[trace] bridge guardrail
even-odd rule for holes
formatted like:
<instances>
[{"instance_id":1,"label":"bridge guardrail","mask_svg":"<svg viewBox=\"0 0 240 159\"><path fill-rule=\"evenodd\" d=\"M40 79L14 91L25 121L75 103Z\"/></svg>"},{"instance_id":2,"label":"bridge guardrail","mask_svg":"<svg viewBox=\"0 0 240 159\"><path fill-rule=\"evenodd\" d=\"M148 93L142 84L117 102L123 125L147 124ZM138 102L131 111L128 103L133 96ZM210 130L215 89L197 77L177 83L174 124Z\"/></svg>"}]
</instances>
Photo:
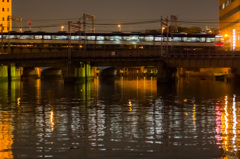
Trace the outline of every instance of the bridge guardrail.
<instances>
[{"instance_id":1,"label":"bridge guardrail","mask_svg":"<svg viewBox=\"0 0 240 159\"><path fill-rule=\"evenodd\" d=\"M240 51L223 51L219 50L219 51L214 50L210 51L209 50L201 51L188 51L184 52L183 50L171 50L167 53L165 49L163 53L160 52L162 51L158 49L155 49L151 50L111 50L107 51L103 50L93 51L74 51L68 52L67 50L58 52L47 52L41 53L43 52L35 53L22 53L4 54L0 54L0 61L7 60L16 60L37 59L68 59L69 57L74 58L89 58L87 59L94 58L152 58L156 57L161 58L240 58Z\"/></svg>"}]
</instances>

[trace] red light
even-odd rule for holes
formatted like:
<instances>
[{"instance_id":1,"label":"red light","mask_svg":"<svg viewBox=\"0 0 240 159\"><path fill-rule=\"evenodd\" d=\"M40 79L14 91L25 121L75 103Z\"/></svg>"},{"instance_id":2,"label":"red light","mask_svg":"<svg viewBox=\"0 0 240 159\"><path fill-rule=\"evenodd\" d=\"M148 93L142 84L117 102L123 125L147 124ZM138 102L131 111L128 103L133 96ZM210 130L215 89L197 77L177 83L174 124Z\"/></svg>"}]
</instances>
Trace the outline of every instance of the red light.
<instances>
[{"instance_id":1,"label":"red light","mask_svg":"<svg viewBox=\"0 0 240 159\"><path fill-rule=\"evenodd\" d=\"M28 24L31 25L33 23L30 21L28 21Z\"/></svg>"},{"instance_id":2,"label":"red light","mask_svg":"<svg viewBox=\"0 0 240 159\"><path fill-rule=\"evenodd\" d=\"M214 43L218 46L220 46L224 44L223 42L219 43Z\"/></svg>"}]
</instances>

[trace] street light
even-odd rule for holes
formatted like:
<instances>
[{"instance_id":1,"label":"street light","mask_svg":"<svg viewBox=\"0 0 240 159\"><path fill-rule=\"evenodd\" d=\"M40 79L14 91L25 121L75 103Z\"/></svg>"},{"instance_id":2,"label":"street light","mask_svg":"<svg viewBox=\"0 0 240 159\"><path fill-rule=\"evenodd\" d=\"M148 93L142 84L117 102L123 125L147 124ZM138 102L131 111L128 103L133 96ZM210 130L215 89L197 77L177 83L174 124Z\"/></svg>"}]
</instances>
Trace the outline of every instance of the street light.
<instances>
[{"instance_id":1,"label":"street light","mask_svg":"<svg viewBox=\"0 0 240 159\"><path fill-rule=\"evenodd\" d=\"M118 26L119 32L121 32L121 25L119 23Z\"/></svg>"},{"instance_id":2,"label":"street light","mask_svg":"<svg viewBox=\"0 0 240 159\"><path fill-rule=\"evenodd\" d=\"M64 31L64 26L61 26L61 31Z\"/></svg>"},{"instance_id":3,"label":"street light","mask_svg":"<svg viewBox=\"0 0 240 159\"><path fill-rule=\"evenodd\" d=\"M162 33L164 33L165 27L162 27Z\"/></svg>"},{"instance_id":4,"label":"street light","mask_svg":"<svg viewBox=\"0 0 240 159\"><path fill-rule=\"evenodd\" d=\"M234 52L236 48L236 29L233 29L233 33L232 44L232 48Z\"/></svg>"}]
</instances>

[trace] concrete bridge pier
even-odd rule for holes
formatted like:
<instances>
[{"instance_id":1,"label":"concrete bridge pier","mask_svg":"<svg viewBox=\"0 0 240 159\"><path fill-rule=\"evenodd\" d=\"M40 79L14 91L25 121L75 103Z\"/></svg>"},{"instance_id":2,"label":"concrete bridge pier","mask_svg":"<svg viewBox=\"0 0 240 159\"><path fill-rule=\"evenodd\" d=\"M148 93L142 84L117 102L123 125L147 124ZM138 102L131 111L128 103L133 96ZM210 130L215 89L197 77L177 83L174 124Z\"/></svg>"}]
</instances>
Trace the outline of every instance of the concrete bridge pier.
<instances>
[{"instance_id":1,"label":"concrete bridge pier","mask_svg":"<svg viewBox=\"0 0 240 159\"><path fill-rule=\"evenodd\" d=\"M175 68L171 68L164 65L164 63L160 63L158 64L157 65L157 71L158 69L157 76L157 82L160 83L168 83L174 81L177 77L177 69Z\"/></svg>"},{"instance_id":2,"label":"concrete bridge pier","mask_svg":"<svg viewBox=\"0 0 240 159\"><path fill-rule=\"evenodd\" d=\"M0 67L0 80L6 80L7 82L8 78L8 71L9 67L6 65L1 64Z\"/></svg>"},{"instance_id":3,"label":"concrete bridge pier","mask_svg":"<svg viewBox=\"0 0 240 159\"><path fill-rule=\"evenodd\" d=\"M88 63L81 63L79 64L69 64L65 67L63 67L61 68L62 72L62 77L63 75L64 82L71 82L82 81L86 81L90 79L95 76L96 76L96 68L92 68L90 64Z\"/></svg>"},{"instance_id":4,"label":"concrete bridge pier","mask_svg":"<svg viewBox=\"0 0 240 159\"><path fill-rule=\"evenodd\" d=\"M7 81L15 80L19 80L21 79L22 69L22 68L14 66L16 65L14 64L5 65L1 64L0 67L0 80L9 80Z\"/></svg>"},{"instance_id":5,"label":"concrete bridge pier","mask_svg":"<svg viewBox=\"0 0 240 159\"><path fill-rule=\"evenodd\" d=\"M15 64L10 64L8 67L8 79L9 81L14 80L20 80L21 78L22 73L23 75L23 68L21 67L16 67Z\"/></svg>"}]
</instances>

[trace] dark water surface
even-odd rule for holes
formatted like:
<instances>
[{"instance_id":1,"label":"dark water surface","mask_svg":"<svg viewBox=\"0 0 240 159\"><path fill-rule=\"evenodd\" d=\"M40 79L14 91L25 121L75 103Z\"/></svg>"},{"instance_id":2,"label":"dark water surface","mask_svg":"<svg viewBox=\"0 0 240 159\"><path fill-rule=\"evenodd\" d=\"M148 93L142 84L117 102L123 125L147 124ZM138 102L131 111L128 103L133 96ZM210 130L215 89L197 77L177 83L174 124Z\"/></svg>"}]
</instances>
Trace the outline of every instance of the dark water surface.
<instances>
[{"instance_id":1,"label":"dark water surface","mask_svg":"<svg viewBox=\"0 0 240 159\"><path fill-rule=\"evenodd\" d=\"M132 80L123 78L116 80L101 80L95 79L87 83L67 84L60 80L48 81L34 80L36 81L26 81L0 82L0 159L15 158L33 159L37 158L76 159L118 159L122 158L129 159L179 159L199 159L234 159L239 157L240 143L240 87L239 82L228 83L211 80L189 79L180 79L174 84L165 84L157 85L156 79L136 79Z\"/></svg>"}]
</instances>

